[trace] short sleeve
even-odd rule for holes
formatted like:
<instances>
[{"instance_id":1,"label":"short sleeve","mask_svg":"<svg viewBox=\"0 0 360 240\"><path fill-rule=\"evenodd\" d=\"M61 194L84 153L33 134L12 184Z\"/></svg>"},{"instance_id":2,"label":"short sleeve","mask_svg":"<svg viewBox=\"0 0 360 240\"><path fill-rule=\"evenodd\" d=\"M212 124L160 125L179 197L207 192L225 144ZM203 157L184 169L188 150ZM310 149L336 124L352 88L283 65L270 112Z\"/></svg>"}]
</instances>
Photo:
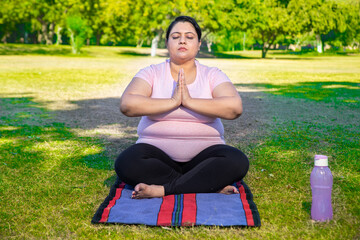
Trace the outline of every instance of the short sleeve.
<instances>
[{"instance_id":1,"label":"short sleeve","mask_svg":"<svg viewBox=\"0 0 360 240\"><path fill-rule=\"evenodd\" d=\"M144 80L149 83L151 87L153 86L154 82L154 78L155 72L152 65L138 71L134 77L135 78L140 78Z\"/></svg>"},{"instance_id":2,"label":"short sleeve","mask_svg":"<svg viewBox=\"0 0 360 240\"><path fill-rule=\"evenodd\" d=\"M222 83L226 82L230 82L231 84L231 81L226 74L221 71L220 69L216 68L212 68L209 74L210 84L211 91L213 91L215 87Z\"/></svg>"}]
</instances>

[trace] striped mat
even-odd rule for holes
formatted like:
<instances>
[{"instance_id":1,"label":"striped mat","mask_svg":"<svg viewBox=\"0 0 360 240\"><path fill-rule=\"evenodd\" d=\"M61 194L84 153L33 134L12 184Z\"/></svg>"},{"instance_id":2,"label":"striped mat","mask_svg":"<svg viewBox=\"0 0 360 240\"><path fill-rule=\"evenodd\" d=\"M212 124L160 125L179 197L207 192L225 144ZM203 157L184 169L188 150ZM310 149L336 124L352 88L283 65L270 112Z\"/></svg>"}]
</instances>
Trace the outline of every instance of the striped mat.
<instances>
[{"instance_id":1,"label":"striped mat","mask_svg":"<svg viewBox=\"0 0 360 240\"><path fill-rule=\"evenodd\" d=\"M242 181L233 184L239 189L239 194L234 194L228 195L217 193L203 193L189 194L169 195L161 198L143 199L131 199L133 188L125 183L118 181L111 189L109 194L103 203L102 203L92 219L92 223L142 224L152 226L194 226L198 225L221 226L261 226L260 217L251 192L247 185Z\"/></svg>"}]
</instances>

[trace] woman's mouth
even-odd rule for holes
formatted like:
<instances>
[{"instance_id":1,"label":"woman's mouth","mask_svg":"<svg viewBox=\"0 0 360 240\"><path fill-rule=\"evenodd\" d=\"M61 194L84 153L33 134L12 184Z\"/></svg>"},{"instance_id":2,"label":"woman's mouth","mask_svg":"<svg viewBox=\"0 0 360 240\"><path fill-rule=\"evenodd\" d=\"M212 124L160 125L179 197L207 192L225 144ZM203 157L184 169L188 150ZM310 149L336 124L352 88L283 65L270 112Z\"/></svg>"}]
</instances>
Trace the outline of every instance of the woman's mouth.
<instances>
[{"instance_id":1,"label":"woman's mouth","mask_svg":"<svg viewBox=\"0 0 360 240\"><path fill-rule=\"evenodd\" d=\"M177 49L180 51L184 51L188 50L184 47L181 47Z\"/></svg>"}]
</instances>

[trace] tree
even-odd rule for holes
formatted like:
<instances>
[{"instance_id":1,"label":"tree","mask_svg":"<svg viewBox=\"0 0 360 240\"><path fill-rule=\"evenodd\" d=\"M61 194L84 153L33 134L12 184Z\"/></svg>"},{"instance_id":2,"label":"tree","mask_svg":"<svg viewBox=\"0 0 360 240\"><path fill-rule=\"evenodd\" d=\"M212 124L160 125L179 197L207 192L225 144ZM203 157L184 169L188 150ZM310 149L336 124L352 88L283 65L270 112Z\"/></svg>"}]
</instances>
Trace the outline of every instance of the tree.
<instances>
[{"instance_id":1,"label":"tree","mask_svg":"<svg viewBox=\"0 0 360 240\"><path fill-rule=\"evenodd\" d=\"M129 17L130 19L130 8L131 0L116 1L118 0L108 0L102 3L103 11L103 15L105 23L104 27L103 25L104 36L103 38L105 42L113 41L111 42L120 42L123 40L127 39L126 34L130 34L127 30L130 25Z\"/></svg>"},{"instance_id":2,"label":"tree","mask_svg":"<svg viewBox=\"0 0 360 240\"><path fill-rule=\"evenodd\" d=\"M167 27L172 19L176 16L184 14L189 14L197 3L197 1L187 0L180 0L176 2L163 0L140 0L136 1L124 0L125 1L108 0L104 7L105 20L107 24L104 31L106 38L114 42L120 42L121 40L125 40L134 45L141 46L144 41L151 42L154 50L153 53L156 52L156 48L159 41L162 39Z\"/></svg>"},{"instance_id":3,"label":"tree","mask_svg":"<svg viewBox=\"0 0 360 240\"><path fill-rule=\"evenodd\" d=\"M254 29L253 34L256 39L260 39L260 43L263 45L262 50L262 58L265 58L268 51L278 40L283 38L288 35L294 35L299 32L299 29L296 16L290 12L288 8L290 2L271 0L273 1L264 1L260 8L264 14L260 16L261 21L255 23L253 29Z\"/></svg>"},{"instance_id":4,"label":"tree","mask_svg":"<svg viewBox=\"0 0 360 240\"><path fill-rule=\"evenodd\" d=\"M66 20L67 26L67 28L70 34L71 43L72 47L72 52L75 54L79 54L80 52L81 47L83 46L88 33L89 29L84 20L79 16L68 16Z\"/></svg>"},{"instance_id":5,"label":"tree","mask_svg":"<svg viewBox=\"0 0 360 240\"><path fill-rule=\"evenodd\" d=\"M337 38L339 39L343 46L352 46L357 45L358 48L360 44L360 2L352 1L352 2L345 4L344 3L340 5L340 8L339 15L344 16L345 29L343 32L337 31Z\"/></svg>"},{"instance_id":6,"label":"tree","mask_svg":"<svg viewBox=\"0 0 360 240\"><path fill-rule=\"evenodd\" d=\"M105 0L84 0L81 4L76 6L83 19L86 21L86 25L89 26L90 29L96 40L96 45L100 45L100 40L103 34L104 34L103 27L105 24L105 17L103 13L107 1Z\"/></svg>"},{"instance_id":7,"label":"tree","mask_svg":"<svg viewBox=\"0 0 360 240\"><path fill-rule=\"evenodd\" d=\"M53 42L54 33L55 29L55 25L56 21L59 21L59 9L62 5L55 0L46 0L44 1L30 0L26 2L32 4L24 11L28 11L32 21L33 28L37 29L39 33L38 38L39 43L44 42L48 45L51 45Z\"/></svg>"},{"instance_id":8,"label":"tree","mask_svg":"<svg viewBox=\"0 0 360 240\"><path fill-rule=\"evenodd\" d=\"M234 19L232 26L233 29L246 32L251 35L254 39L262 45L262 58L265 58L267 53L271 46L274 46L277 41L284 38L285 36L297 34L300 30L295 14L290 11L291 1L289 0L234 0L234 8L228 16L230 19Z\"/></svg>"},{"instance_id":9,"label":"tree","mask_svg":"<svg viewBox=\"0 0 360 240\"><path fill-rule=\"evenodd\" d=\"M328 34L334 31L342 33L346 30L346 21L345 21L347 13L343 14L341 6L338 1L330 0L300 0L294 1L293 8L295 13L298 15L301 22L302 32L312 32L316 35L317 41L317 48L318 52L323 53L324 51L325 42L331 39Z\"/></svg>"},{"instance_id":10,"label":"tree","mask_svg":"<svg viewBox=\"0 0 360 240\"><path fill-rule=\"evenodd\" d=\"M29 3L18 0L15 0L11 1L1 1L0 16L0 38L2 42L6 43L7 39L10 35L10 34L16 30L16 24L27 21L28 17L29 17L27 12L24 10L29 7L30 7Z\"/></svg>"},{"instance_id":11,"label":"tree","mask_svg":"<svg viewBox=\"0 0 360 240\"><path fill-rule=\"evenodd\" d=\"M230 21L226 18L227 14L233 7L231 1L209 0L200 0L192 6L192 11L194 11L194 16L197 20L202 30L203 34L202 38L203 42L206 42L209 53L211 50L211 45L216 42L219 43L219 41L224 40L223 35L220 33L225 33L231 35L232 30L230 25Z\"/></svg>"}]
</instances>

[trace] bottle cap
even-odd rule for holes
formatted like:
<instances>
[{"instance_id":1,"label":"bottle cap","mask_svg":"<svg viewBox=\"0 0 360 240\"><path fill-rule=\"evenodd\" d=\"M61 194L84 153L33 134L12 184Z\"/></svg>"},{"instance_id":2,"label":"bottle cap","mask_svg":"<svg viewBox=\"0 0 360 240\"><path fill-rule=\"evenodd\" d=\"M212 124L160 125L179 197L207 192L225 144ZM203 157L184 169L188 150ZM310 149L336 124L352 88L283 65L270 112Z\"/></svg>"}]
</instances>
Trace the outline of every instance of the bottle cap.
<instances>
[{"instance_id":1,"label":"bottle cap","mask_svg":"<svg viewBox=\"0 0 360 240\"><path fill-rule=\"evenodd\" d=\"M324 155L315 155L315 166L326 166L324 167L328 166L328 157Z\"/></svg>"}]
</instances>

